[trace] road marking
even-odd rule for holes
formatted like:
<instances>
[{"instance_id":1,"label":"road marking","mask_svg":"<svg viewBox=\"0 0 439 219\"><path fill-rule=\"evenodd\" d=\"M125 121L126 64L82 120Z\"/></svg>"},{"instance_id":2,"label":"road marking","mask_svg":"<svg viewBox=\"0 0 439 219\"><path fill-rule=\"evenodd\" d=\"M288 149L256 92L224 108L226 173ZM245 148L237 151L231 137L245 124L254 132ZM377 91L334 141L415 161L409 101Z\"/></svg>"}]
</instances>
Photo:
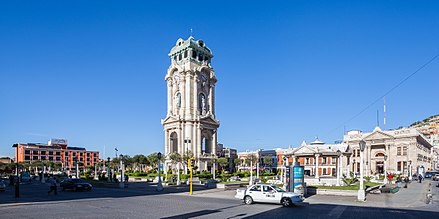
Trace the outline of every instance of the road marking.
<instances>
[{"instance_id":1,"label":"road marking","mask_svg":"<svg viewBox=\"0 0 439 219\"><path fill-rule=\"evenodd\" d=\"M330 216L327 218L340 218L340 217L347 207L345 206L338 206L336 207L329 212L328 216Z\"/></svg>"}]
</instances>

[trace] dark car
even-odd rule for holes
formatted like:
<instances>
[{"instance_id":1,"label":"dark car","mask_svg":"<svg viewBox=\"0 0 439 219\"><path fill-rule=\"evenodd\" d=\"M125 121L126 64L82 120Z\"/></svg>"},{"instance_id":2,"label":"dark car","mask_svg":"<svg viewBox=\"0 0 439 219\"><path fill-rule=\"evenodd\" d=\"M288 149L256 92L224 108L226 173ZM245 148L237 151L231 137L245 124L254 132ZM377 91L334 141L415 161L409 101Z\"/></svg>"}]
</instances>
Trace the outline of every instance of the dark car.
<instances>
[{"instance_id":1,"label":"dark car","mask_svg":"<svg viewBox=\"0 0 439 219\"><path fill-rule=\"evenodd\" d=\"M439 172L426 172L424 177L426 178L430 178L434 176L435 174L439 173Z\"/></svg>"},{"instance_id":2,"label":"dark car","mask_svg":"<svg viewBox=\"0 0 439 219\"><path fill-rule=\"evenodd\" d=\"M74 191L83 190L89 191L92 189L92 185L89 183L80 179L68 179L61 181L60 186L62 191L70 189Z\"/></svg>"}]
</instances>

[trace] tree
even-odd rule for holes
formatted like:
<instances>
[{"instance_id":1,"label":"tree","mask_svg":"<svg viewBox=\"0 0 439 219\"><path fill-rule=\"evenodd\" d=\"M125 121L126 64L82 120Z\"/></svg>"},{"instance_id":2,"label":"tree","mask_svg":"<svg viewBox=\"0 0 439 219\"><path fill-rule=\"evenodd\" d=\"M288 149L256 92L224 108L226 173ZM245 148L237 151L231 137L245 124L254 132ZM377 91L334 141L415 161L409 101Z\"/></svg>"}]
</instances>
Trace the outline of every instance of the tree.
<instances>
[{"instance_id":1,"label":"tree","mask_svg":"<svg viewBox=\"0 0 439 219\"><path fill-rule=\"evenodd\" d=\"M182 160L182 156L177 152L171 152L173 153L169 154L169 159L171 160L172 164L176 165L177 164L181 162Z\"/></svg>"},{"instance_id":2,"label":"tree","mask_svg":"<svg viewBox=\"0 0 439 219\"><path fill-rule=\"evenodd\" d=\"M271 166L273 165L273 161L272 156L267 156L269 155L263 157L264 166L267 167L267 166L270 167L270 172L271 170Z\"/></svg>"},{"instance_id":3,"label":"tree","mask_svg":"<svg viewBox=\"0 0 439 219\"><path fill-rule=\"evenodd\" d=\"M241 164L242 166L242 160L240 158L236 158L233 160L236 170L237 172L239 167Z\"/></svg>"},{"instance_id":4,"label":"tree","mask_svg":"<svg viewBox=\"0 0 439 219\"><path fill-rule=\"evenodd\" d=\"M229 162L227 158L225 158L221 157L223 158L218 158L217 162L220 167L221 167L222 171L223 173L225 168L227 165L228 167Z\"/></svg>"}]
</instances>

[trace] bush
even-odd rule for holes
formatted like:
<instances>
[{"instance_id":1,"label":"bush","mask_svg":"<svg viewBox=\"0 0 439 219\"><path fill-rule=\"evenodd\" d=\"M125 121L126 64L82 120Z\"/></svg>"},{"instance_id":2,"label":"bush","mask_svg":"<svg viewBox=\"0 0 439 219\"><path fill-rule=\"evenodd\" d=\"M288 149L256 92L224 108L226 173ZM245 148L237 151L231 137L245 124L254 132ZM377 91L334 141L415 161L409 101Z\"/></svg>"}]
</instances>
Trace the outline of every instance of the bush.
<instances>
[{"instance_id":1,"label":"bush","mask_svg":"<svg viewBox=\"0 0 439 219\"><path fill-rule=\"evenodd\" d=\"M226 173L222 173L224 174L220 174L219 177L220 177L222 181L226 181L233 175Z\"/></svg>"},{"instance_id":2,"label":"bush","mask_svg":"<svg viewBox=\"0 0 439 219\"><path fill-rule=\"evenodd\" d=\"M204 172L203 170L203 173L198 174L194 175L198 177L201 179L211 179L213 176L214 175L208 172Z\"/></svg>"}]
</instances>

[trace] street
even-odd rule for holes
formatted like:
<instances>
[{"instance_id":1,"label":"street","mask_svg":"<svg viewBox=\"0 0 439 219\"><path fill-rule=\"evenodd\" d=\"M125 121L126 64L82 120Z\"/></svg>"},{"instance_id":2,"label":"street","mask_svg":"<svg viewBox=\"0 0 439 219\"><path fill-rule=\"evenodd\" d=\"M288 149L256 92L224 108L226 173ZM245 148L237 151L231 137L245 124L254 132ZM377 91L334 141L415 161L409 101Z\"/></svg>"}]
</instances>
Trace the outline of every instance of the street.
<instances>
[{"instance_id":1,"label":"street","mask_svg":"<svg viewBox=\"0 0 439 219\"><path fill-rule=\"evenodd\" d=\"M397 218L438 218L438 208L439 204L436 200L439 189L432 184L433 200L432 204L406 208L386 207L379 203L379 196L370 197L368 201L363 203L355 202L353 197L310 196L303 205L287 208L274 204L261 204L245 205L239 200L233 198L234 191L224 191L217 189L205 190L197 186L193 196L188 196L187 187L167 187L162 194L155 191L155 185L150 185L145 183L133 184L128 189L108 188L95 188L90 192L59 191L57 196L47 194L48 185L37 183L21 185L21 196L18 200L14 198L13 187L8 187L6 192L0 194L0 209L2 218L291 218L295 217L306 218L372 218L376 217ZM426 181L422 184L411 184L412 188L427 188L430 181ZM388 194L381 194L384 198ZM393 200L392 205L397 204Z\"/></svg>"}]
</instances>

